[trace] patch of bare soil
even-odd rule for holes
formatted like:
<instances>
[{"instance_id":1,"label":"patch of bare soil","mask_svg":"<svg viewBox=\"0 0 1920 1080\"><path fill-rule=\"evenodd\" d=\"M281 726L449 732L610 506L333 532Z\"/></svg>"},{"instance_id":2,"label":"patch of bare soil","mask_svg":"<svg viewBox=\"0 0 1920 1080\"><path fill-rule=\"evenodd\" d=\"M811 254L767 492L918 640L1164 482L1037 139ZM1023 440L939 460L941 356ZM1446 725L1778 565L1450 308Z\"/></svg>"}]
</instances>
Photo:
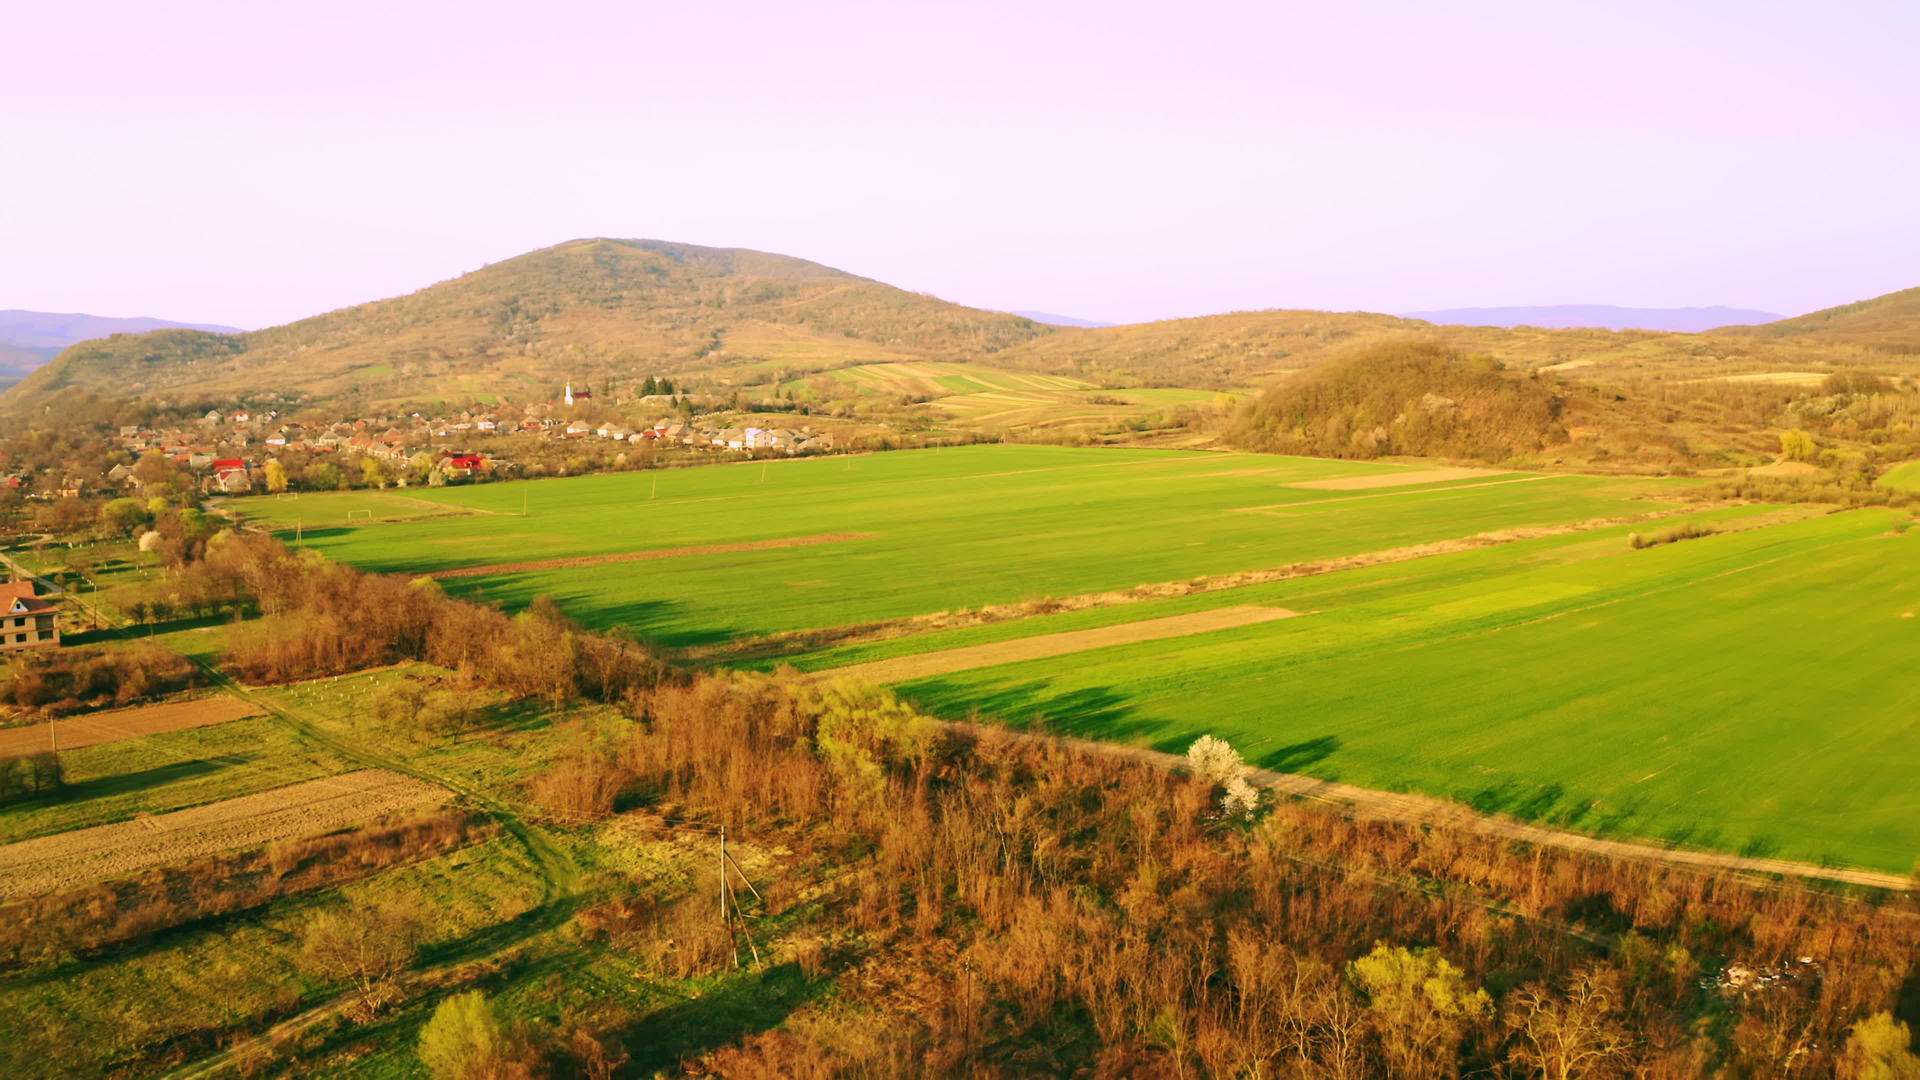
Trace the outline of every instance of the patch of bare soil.
<instances>
[{"instance_id":1,"label":"patch of bare soil","mask_svg":"<svg viewBox=\"0 0 1920 1080\"><path fill-rule=\"evenodd\" d=\"M266 710L224 693L209 697L79 715L50 722L0 730L0 757L30 754L55 748L68 750L177 730L213 725L264 714Z\"/></svg>"},{"instance_id":2,"label":"patch of bare soil","mask_svg":"<svg viewBox=\"0 0 1920 1080\"><path fill-rule=\"evenodd\" d=\"M1361 490L1422 484L1505 475L1512 471L1464 467L1438 467L1397 473L1342 477L1291 483L1284 486L1294 488L1320 490Z\"/></svg>"},{"instance_id":3,"label":"patch of bare soil","mask_svg":"<svg viewBox=\"0 0 1920 1080\"><path fill-rule=\"evenodd\" d=\"M863 532L845 532L735 543L671 548L588 556L545 559L434 571L424 576L439 579L470 577L571 568L679 557L769 550L843 542L872 538L875 534Z\"/></svg>"},{"instance_id":4,"label":"patch of bare soil","mask_svg":"<svg viewBox=\"0 0 1920 1080\"><path fill-rule=\"evenodd\" d=\"M828 676L851 676L877 683L895 683L928 676L1075 653L1108 646L1179 637L1294 617L1299 613L1276 607L1238 606L1076 631L1051 634L888 659L821 672Z\"/></svg>"},{"instance_id":5,"label":"patch of bare soil","mask_svg":"<svg viewBox=\"0 0 1920 1080\"><path fill-rule=\"evenodd\" d=\"M399 811L438 805L451 797L443 788L387 770L369 769L304 782L224 801L0 846L0 897L33 897L91 882L236 849L255 847L286 839L323 833Z\"/></svg>"}]
</instances>

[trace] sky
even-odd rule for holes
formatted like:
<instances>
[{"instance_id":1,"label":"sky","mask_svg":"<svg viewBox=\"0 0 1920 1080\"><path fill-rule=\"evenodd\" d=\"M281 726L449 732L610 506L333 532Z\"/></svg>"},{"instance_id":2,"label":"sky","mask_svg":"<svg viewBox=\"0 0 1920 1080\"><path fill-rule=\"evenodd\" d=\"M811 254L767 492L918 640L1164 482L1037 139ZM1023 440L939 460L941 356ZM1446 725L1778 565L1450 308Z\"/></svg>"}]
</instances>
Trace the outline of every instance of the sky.
<instances>
[{"instance_id":1,"label":"sky","mask_svg":"<svg viewBox=\"0 0 1920 1080\"><path fill-rule=\"evenodd\" d=\"M1793 314L1920 285L1920 9L1912 0L1303 2L790 1L295 2L10 3L0 36L0 308L153 316L256 328L418 288L536 248L583 236L644 237L792 254L962 303L1121 322L1270 307L1389 311L1523 304L1728 305Z\"/></svg>"}]
</instances>

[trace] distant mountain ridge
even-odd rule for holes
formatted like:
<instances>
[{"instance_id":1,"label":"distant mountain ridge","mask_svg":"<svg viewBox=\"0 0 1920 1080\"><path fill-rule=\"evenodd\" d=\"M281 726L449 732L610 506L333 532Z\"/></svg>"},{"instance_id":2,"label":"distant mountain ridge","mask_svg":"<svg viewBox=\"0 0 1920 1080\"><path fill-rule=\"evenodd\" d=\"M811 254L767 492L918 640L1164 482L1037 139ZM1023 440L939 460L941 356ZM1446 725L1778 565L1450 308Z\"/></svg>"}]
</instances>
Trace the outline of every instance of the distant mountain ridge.
<instances>
[{"instance_id":1,"label":"distant mountain ridge","mask_svg":"<svg viewBox=\"0 0 1920 1080\"><path fill-rule=\"evenodd\" d=\"M1039 311L1016 310L1008 313L1029 319L1035 322L1055 326L1092 329L1112 327L1120 324L1083 319L1077 317Z\"/></svg>"},{"instance_id":2,"label":"distant mountain ridge","mask_svg":"<svg viewBox=\"0 0 1920 1080\"><path fill-rule=\"evenodd\" d=\"M1633 329L1687 333L1697 333L1729 326L1769 323L1783 318L1775 313L1719 306L1670 308L1636 308L1608 305L1572 304L1564 305L1465 308L1403 313L1403 317L1444 325L1511 327L1526 326L1554 329L1598 328L1617 330Z\"/></svg>"},{"instance_id":3,"label":"distant mountain ridge","mask_svg":"<svg viewBox=\"0 0 1920 1080\"><path fill-rule=\"evenodd\" d=\"M196 324L144 317L123 318L98 316L82 313L53 313L14 309L0 310L0 378L20 378L55 357L66 348L77 343L122 333L140 334L163 329L189 329L222 333L240 333L235 328L211 324Z\"/></svg>"}]
</instances>

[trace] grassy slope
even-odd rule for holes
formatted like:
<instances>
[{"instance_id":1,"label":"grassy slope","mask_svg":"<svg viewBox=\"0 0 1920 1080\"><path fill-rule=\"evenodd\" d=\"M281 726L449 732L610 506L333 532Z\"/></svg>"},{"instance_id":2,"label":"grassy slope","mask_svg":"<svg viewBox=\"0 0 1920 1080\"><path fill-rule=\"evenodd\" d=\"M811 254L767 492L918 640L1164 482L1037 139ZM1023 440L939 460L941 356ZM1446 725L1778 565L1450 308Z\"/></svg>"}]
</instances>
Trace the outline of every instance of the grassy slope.
<instances>
[{"instance_id":1,"label":"grassy slope","mask_svg":"<svg viewBox=\"0 0 1920 1080\"><path fill-rule=\"evenodd\" d=\"M309 545L367 569L398 572L846 532L870 532L872 538L802 548L723 554L451 580L448 586L519 606L546 592L591 626L630 628L670 644L683 644L1110 589L1359 553L1505 528L1647 512L1659 507L1633 498L1661 485L1569 476L1489 487L1437 485L1363 492L1305 490L1283 486L1300 480L1395 471L1401 466L1251 455L985 446L946 450L593 477L424 492L422 499L517 513L525 490L533 510L530 518L460 517L367 527L315 529L321 498L243 501L240 508L282 521L297 501ZM1233 511L1271 504L1289 504L1271 514Z\"/></svg>"},{"instance_id":2,"label":"grassy slope","mask_svg":"<svg viewBox=\"0 0 1920 1080\"><path fill-rule=\"evenodd\" d=\"M1892 469L1880 478L1879 484L1886 487L1909 491L1920 491L1920 461L1904 463Z\"/></svg>"}]
</instances>

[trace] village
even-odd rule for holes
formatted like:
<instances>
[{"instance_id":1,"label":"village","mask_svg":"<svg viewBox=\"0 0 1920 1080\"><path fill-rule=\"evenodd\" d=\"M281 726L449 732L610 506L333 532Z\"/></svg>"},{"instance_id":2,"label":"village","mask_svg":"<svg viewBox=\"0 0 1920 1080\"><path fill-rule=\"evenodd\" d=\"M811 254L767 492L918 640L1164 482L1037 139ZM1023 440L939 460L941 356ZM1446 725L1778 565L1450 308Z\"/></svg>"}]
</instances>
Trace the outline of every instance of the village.
<instances>
[{"instance_id":1,"label":"village","mask_svg":"<svg viewBox=\"0 0 1920 1080\"><path fill-rule=\"evenodd\" d=\"M834 436L809 426L778 427L746 422L733 410L702 412L725 403L692 395L652 394L622 402L618 407L596 406L590 389L566 384L559 400L520 407L509 403L477 404L448 414L379 414L325 421L290 409L213 408L193 419L152 425L121 425L108 438L111 462L94 474L36 475L15 467L0 483L30 498L51 499L125 494L145 487L152 477L141 475L141 462L160 461L190 476L202 495L221 495L360 487L440 486L489 480L692 463L696 456L791 456L835 450ZM581 444L598 444L605 452L579 453Z\"/></svg>"}]
</instances>

